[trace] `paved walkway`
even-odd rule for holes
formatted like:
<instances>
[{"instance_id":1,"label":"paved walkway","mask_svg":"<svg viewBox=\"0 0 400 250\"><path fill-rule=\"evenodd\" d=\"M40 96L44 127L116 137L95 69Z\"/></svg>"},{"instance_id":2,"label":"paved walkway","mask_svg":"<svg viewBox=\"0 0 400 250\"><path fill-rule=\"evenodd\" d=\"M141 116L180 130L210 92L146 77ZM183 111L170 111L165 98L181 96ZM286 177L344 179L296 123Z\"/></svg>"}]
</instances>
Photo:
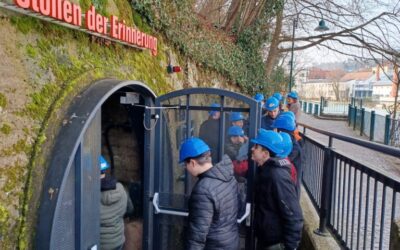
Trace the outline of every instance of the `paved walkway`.
<instances>
[{"instance_id":1,"label":"paved walkway","mask_svg":"<svg viewBox=\"0 0 400 250\"><path fill-rule=\"evenodd\" d=\"M389 156L385 154L349 143L334 139L333 142L333 147L342 154L358 161L363 164L377 171L396 179L400 182L400 159L395 157ZM335 121L319 119L303 113L300 119L300 122L310 126L334 133L340 134L346 136L354 137L359 139L368 140L368 138L359 135L359 131L355 131L347 125L347 121ZM307 129L306 134L317 141L326 145L328 145L328 137Z\"/></svg>"}]
</instances>

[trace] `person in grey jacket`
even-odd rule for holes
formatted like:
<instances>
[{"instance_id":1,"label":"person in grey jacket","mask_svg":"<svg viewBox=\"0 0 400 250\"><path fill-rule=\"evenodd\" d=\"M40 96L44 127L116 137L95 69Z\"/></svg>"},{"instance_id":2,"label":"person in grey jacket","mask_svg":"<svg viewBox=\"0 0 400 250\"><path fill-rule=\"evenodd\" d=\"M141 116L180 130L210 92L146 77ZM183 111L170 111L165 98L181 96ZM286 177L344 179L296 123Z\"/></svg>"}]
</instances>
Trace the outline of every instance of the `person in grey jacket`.
<instances>
[{"instance_id":1,"label":"person in grey jacket","mask_svg":"<svg viewBox=\"0 0 400 250\"><path fill-rule=\"evenodd\" d=\"M124 215L127 211L128 205L128 196L122 184L118 182L112 176L106 175L105 170L109 168L109 165L102 156L100 158L101 182L101 193L100 216L100 249L107 250L118 250L122 249L125 241L124 230L124 223L123 219Z\"/></svg>"},{"instance_id":2,"label":"person in grey jacket","mask_svg":"<svg viewBox=\"0 0 400 250\"><path fill-rule=\"evenodd\" d=\"M212 165L210 149L206 143L198 138L190 138L183 143L180 149L180 162L184 162L187 171L193 176L197 176L198 180L193 189L189 201L189 225L185 249L189 250L204 249L210 250L214 249L235 250L239 248L239 229L237 221L239 207L238 188L238 184L233 174L233 168L232 163L228 156L224 156L222 161L214 166Z\"/></svg>"}]
</instances>

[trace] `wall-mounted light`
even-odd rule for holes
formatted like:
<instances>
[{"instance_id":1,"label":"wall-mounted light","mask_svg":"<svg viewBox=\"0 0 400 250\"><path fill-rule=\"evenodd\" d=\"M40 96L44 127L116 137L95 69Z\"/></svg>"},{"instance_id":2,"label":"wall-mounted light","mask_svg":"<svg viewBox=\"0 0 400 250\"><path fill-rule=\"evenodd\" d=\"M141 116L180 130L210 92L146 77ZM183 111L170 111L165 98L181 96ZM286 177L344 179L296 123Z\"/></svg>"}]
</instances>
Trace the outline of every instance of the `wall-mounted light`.
<instances>
[{"instance_id":1,"label":"wall-mounted light","mask_svg":"<svg viewBox=\"0 0 400 250\"><path fill-rule=\"evenodd\" d=\"M170 63L167 67L167 71L169 74L173 73L177 73L181 72L181 67L179 66L172 66Z\"/></svg>"}]
</instances>

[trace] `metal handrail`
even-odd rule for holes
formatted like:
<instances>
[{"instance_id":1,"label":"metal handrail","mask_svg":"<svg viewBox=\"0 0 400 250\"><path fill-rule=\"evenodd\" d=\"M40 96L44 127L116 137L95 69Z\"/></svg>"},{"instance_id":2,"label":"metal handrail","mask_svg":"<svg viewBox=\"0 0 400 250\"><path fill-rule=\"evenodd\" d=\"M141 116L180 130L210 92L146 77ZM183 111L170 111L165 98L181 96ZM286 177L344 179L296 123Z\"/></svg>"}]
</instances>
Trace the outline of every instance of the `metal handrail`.
<instances>
[{"instance_id":1,"label":"metal handrail","mask_svg":"<svg viewBox=\"0 0 400 250\"><path fill-rule=\"evenodd\" d=\"M183 212L168 210L164 209L160 209L158 205L159 197L159 193L155 192L157 193L154 193L153 201L152 202L155 209L155 214L165 214L181 216L187 217L190 214L187 212Z\"/></svg>"},{"instance_id":2,"label":"metal handrail","mask_svg":"<svg viewBox=\"0 0 400 250\"><path fill-rule=\"evenodd\" d=\"M159 194L157 191L154 195L152 202L155 209L154 213L157 214L166 214L179 216L188 217L190 213L186 212L174 211L172 210L160 209L158 205L159 199ZM250 203L246 203L246 208L245 212L241 218L237 219L237 223L239 224L243 222L250 214L251 210L251 205Z\"/></svg>"},{"instance_id":3,"label":"metal handrail","mask_svg":"<svg viewBox=\"0 0 400 250\"><path fill-rule=\"evenodd\" d=\"M392 156L400 157L400 149L389 146L384 145L377 143L364 140L350 137L326 131L312 127L308 125L302 123L298 123L298 125L311 130L330 137L336 139L359 145L382 153L391 155ZM305 128L304 130L303 134L306 134Z\"/></svg>"},{"instance_id":4,"label":"metal handrail","mask_svg":"<svg viewBox=\"0 0 400 250\"><path fill-rule=\"evenodd\" d=\"M314 232L323 235L327 235L327 228L331 231L337 240L347 249L386 248L390 244L389 239L385 236L391 228L391 224L395 219L396 212L399 208L400 182L390 175L382 174L358 161L335 150L332 146L332 140L337 139L393 156L400 156L400 149L394 148L325 131L303 124L298 124L304 128L304 152L306 156L304 166L303 185L319 215L319 228ZM305 134L306 128L329 137L329 145L325 145L311 138Z\"/></svg>"}]
</instances>

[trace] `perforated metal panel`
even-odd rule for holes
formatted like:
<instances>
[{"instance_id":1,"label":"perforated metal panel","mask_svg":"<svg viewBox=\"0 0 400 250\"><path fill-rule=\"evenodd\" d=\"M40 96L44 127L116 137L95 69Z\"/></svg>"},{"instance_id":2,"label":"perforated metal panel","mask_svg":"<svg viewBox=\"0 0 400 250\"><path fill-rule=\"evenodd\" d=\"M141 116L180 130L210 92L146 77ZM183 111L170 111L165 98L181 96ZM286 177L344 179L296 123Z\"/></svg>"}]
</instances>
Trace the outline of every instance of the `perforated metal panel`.
<instances>
[{"instance_id":1,"label":"perforated metal panel","mask_svg":"<svg viewBox=\"0 0 400 250\"><path fill-rule=\"evenodd\" d=\"M98 160L101 148L101 110L99 110L90 125L85 134L82 144L82 164L80 169L81 179L81 192L80 197L81 199L80 214L79 218L81 227L81 249L88 249L92 246L97 244L98 245L100 233L100 173Z\"/></svg>"},{"instance_id":2,"label":"perforated metal panel","mask_svg":"<svg viewBox=\"0 0 400 250\"><path fill-rule=\"evenodd\" d=\"M70 170L64 187L62 187L62 192L59 190L52 190L55 192L60 192L60 196L61 201L58 208L57 208L54 220L54 229L51 234L53 234L51 238L50 249L71 250L75 250L75 205L76 201L75 196L75 172L76 164L80 165L80 156L79 154L75 156L75 160L69 168Z\"/></svg>"},{"instance_id":3,"label":"perforated metal panel","mask_svg":"<svg viewBox=\"0 0 400 250\"><path fill-rule=\"evenodd\" d=\"M99 220L100 208L100 172L98 166L98 158L100 154L101 140L101 110L99 110L91 122L87 129L79 147L75 155L75 159L71 167L64 187L61 187L61 202L56 212L53 235L50 249L74 250L72 249L89 249L94 245L98 245L100 232L99 228L100 224Z\"/></svg>"}]
</instances>

